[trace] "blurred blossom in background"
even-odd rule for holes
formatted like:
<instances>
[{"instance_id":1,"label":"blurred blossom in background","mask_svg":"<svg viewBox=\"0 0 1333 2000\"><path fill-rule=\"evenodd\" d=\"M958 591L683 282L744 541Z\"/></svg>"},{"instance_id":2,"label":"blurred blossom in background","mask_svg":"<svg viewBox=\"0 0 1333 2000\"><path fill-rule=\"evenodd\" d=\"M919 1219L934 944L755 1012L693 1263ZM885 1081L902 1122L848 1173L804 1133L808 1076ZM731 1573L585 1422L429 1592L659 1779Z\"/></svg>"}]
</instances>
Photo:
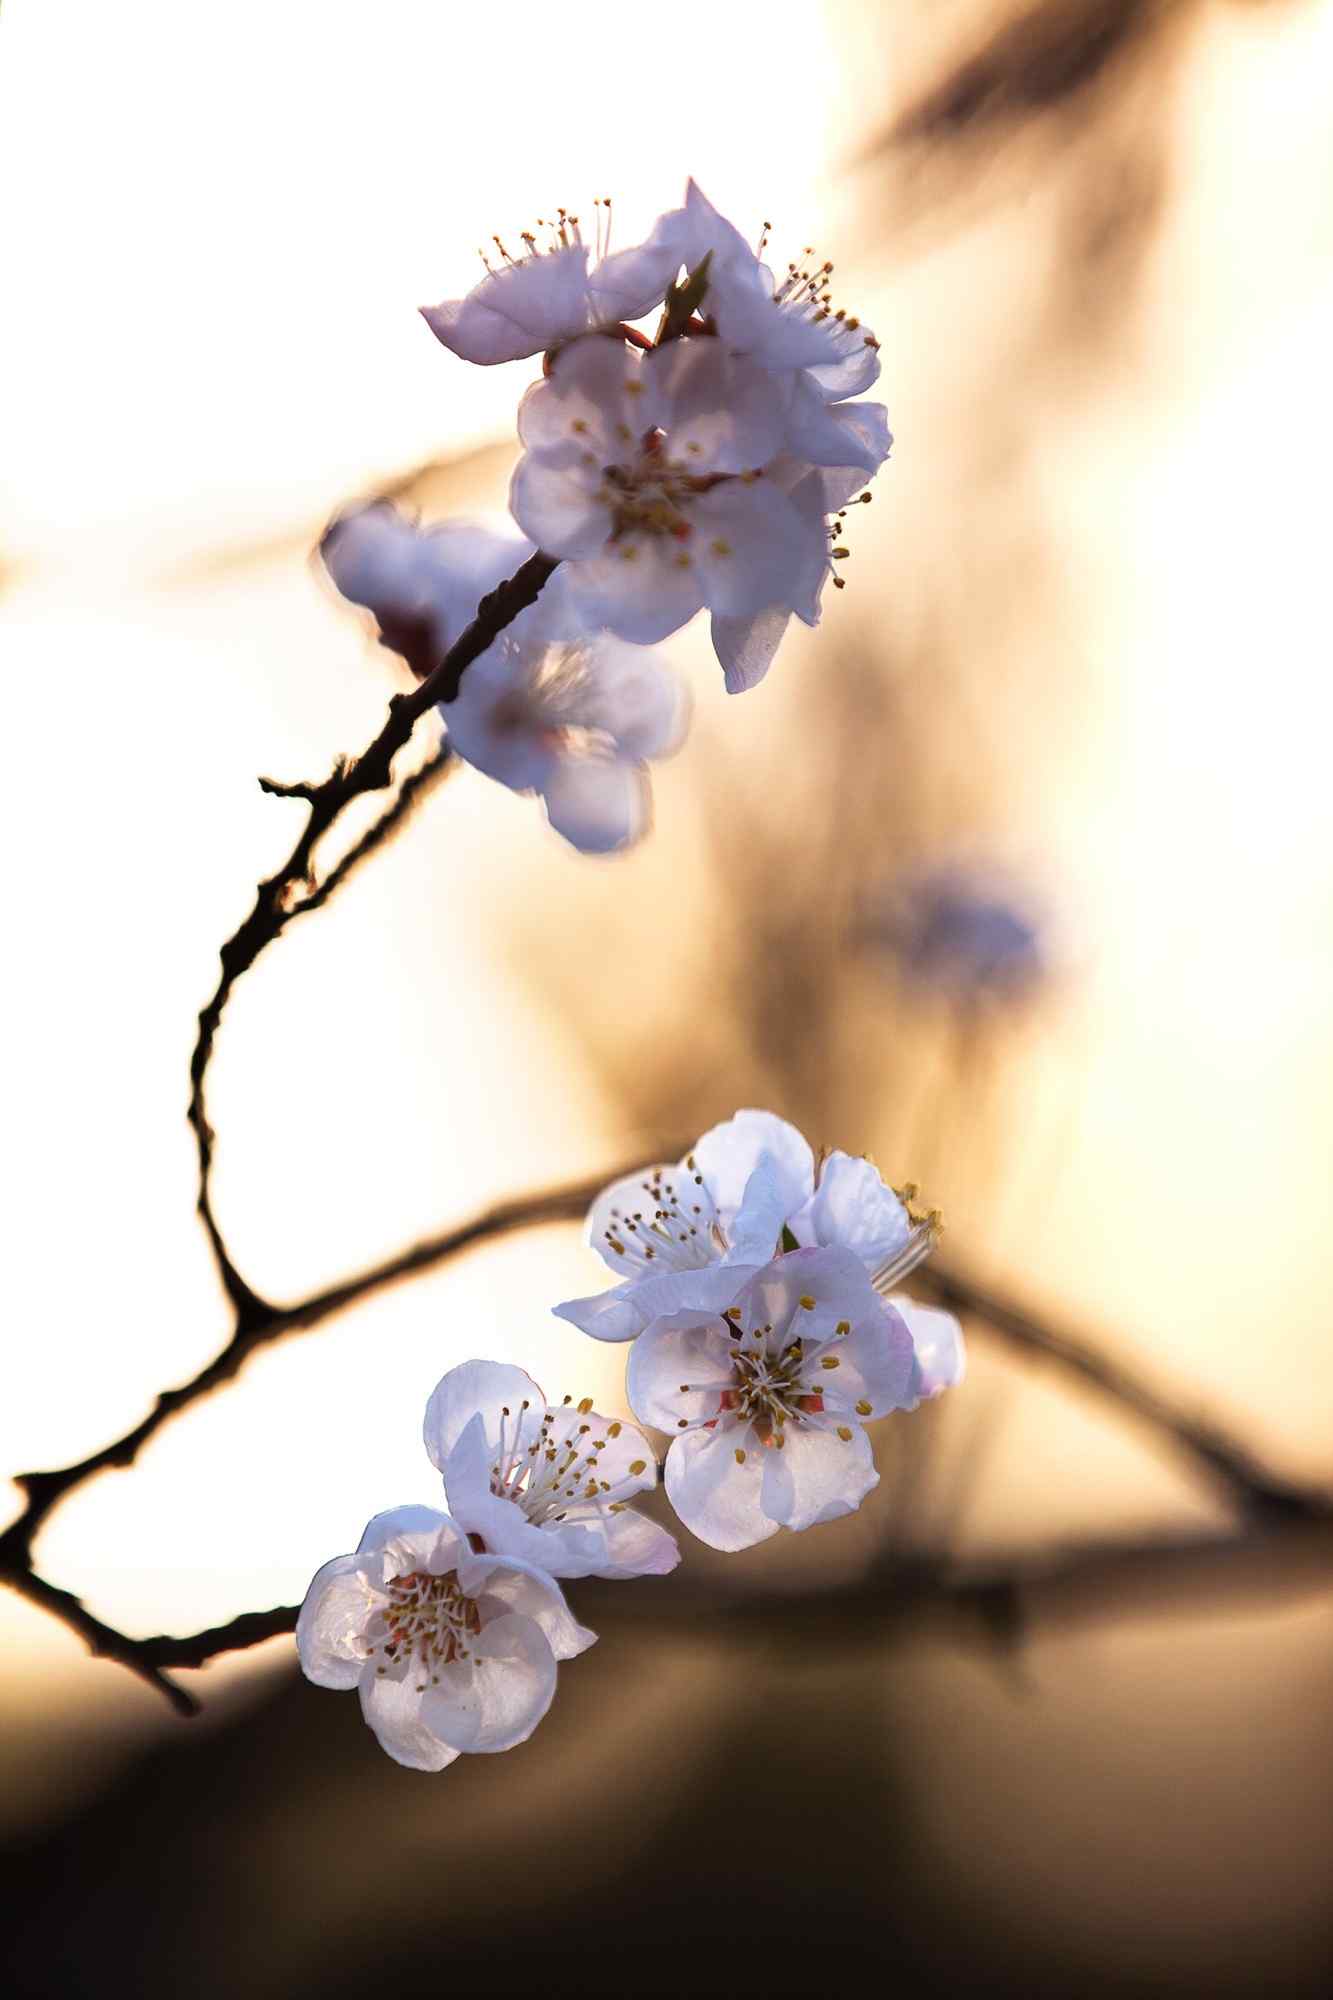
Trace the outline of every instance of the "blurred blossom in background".
<instances>
[{"instance_id":1,"label":"blurred blossom in background","mask_svg":"<svg viewBox=\"0 0 1333 2000\"><path fill-rule=\"evenodd\" d=\"M196 1215L185 1072L218 949L296 824L255 776L314 777L369 739L406 675L310 560L335 511L380 494L431 521L503 508L530 362L473 370L441 350L415 309L469 288L489 237L608 193L626 246L695 179L781 261L814 244L880 343L894 454L848 528L847 586L742 700L728 700L702 624L663 648L694 697L689 741L654 773L654 831L629 854L587 860L502 786L461 770L339 900L268 953L229 1008L211 1078L218 1208L240 1267L270 1297L299 1296L503 1195L577 1178L762 1103L943 1207L948 1254L1229 1427L1293 1479L1327 1483L1333 1419L1327 1231L1333 981L1333 798L1326 781L1328 355L1333 329L1333 9L1317 0L970 0L625 8L11 3L0 22L0 152L8 188L0 542L13 930L4 1082L12 1158L3 1465L63 1465L116 1435L217 1349L226 1319ZM530 1744L429 1781L388 1766L352 1714L297 1680L290 1640L193 1674L208 1709L192 1726L11 1594L0 1597L3 1788L12 1991L292 1995L569 1979L594 1991L833 1991L871 1974L905 1992L1300 1994L1328 1987L1332 1614L1317 1563L1043 1598L1021 1631L855 1614L851 1595L941 1546L975 1559L1129 1535L1201 1536L1228 1520L1218 1493L1146 1427L970 1326L967 1386L876 1440L883 1482L855 1517L733 1557L688 1542L681 1571L586 1599L599 1640ZM186 1631L302 1594L315 1567L381 1507L440 1498L418 1444L424 1397L451 1365L485 1354L623 1413L623 1359L549 1314L601 1280L576 1230L555 1227L489 1246L274 1349L51 1518L39 1568L129 1632ZM690 1616L700 1588L802 1594L778 1623Z\"/></svg>"}]
</instances>

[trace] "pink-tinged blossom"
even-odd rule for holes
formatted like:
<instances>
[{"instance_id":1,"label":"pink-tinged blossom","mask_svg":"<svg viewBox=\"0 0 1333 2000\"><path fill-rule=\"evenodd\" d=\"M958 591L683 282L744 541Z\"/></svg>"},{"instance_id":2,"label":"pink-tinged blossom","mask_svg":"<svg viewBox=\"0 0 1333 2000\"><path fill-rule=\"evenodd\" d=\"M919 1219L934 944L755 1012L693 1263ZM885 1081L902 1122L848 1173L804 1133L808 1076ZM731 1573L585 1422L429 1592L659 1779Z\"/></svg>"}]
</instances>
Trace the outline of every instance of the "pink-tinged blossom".
<instances>
[{"instance_id":1,"label":"pink-tinged blossom","mask_svg":"<svg viewBox=\"0 0 1333 2000\"><path fill-rule=\"evenodd\" d=\"M864 1424L915 1401L913 1339L901 1315L878 1295L862 1263L847 1249L799 1249L758 1268L729 1267L726 1303L681 1309L654 1318L635 1341L628 1363L627 1394L640 1420L672 1435L664 1467L666 1494L681 1520L699 1539L726 1552L750 1547L786 1527L798 1531L852 1512L879 1480Z\"/></svg>"},{"instance_id":2,"label":"pink-tinged blossom","mask_svg":"<svg viewBox=\"0 0 1333 2000\"><path fill-rule=\"evenodd\" d=\"M765 1263L785 1246L834 1247L850 1251L886 1295L930 1252L938 1232L938 1217L916 1215L911 1205L916 1190L891 1188L870 1161L833 1150L818 1161L796 1127L768 1112L748 1108L709 1130L680 1164L654 1166L609 1185L592 1205L588 1220L589 1240L621 1282L606 1291L557 1306L556 1313L600 1340L632 1341L651 1318L684 1306L726 1304L729 1267Z\"/></svg>"},{"instance_id":3,"label":"pink-tinged blossom","mask_svg":"<svg viewBox=\"0 0 1333 2000\"><path fill-rule=\"evenodd\" d=\"M720 620L747 625L768 608L817 618L819 581L829 562L823 509L768 474L782 447L785 399L769 374L706 337L674 340L645 355L599 335L563 347L546 380L527 391L518 424L525 452L511 483L510 506L522 532L549 554L565 559L571 603L587 623L641 644L663 639L706 607Z\"/></svg>"},{"instance_id":4,"label":"pink-tinged blossom","mask_svg":"<svg viewBox=\"0 0 1333 2000\"><path fill-rule=\"evenodd\" d=\"M672 754L688 727L689 703L684 684L659 655L603 633L586 631L569 598L566 575L558 570L537 598L465 672L457 698L441 708L452 747L465 761L514 791L540 795L553 828L581 852L610 852L633 845L652 822L648 762ZM523 537L466 522L422 530L382 501L342 517L325 536L321 554L341 593L373 611L386 643L429 666L441 658L475 614L479 600L534 553Z\"/></svg>"},{"instance_id":5,"label":"pink-tinged blossom","mask_svg":"<svg viewBox=\"0 0 1333 2000\"><path fill-rule=\"evenodd\" d=\"M465 298L422 308L423 317L441 343L465 360L489 365L546 352L593 329L639 318L661 304L681 261L672 242L658 235L641 247L610 253L611 203L597 200L597 240L591 247L584 241L578 217L558 211L554 222L538 222L546 240L543 248L535 231L523 232L516 240L523 246L515 256L495 237L495 259L481 252L486 274Z\"/></svg>"},{"instance_id":6,"label":"pink-tinged blossom","mask_svg":"<svg viewBox=\"0 0 1333 2000\"><path fill-rule=\"evenodd\" d=\"M589 1400L550 1405L533 1379L516 1366L473 1360L451 1370L436 1387L428 1403L423 1432L428 1454L443 1476L450 1514L491 1552L515 1556L558 1578L597 1576L619 1579L670 1572L680 1559L675 1538L632 1505L633 1498L656 1487L659 1469L652 1447L633 1423L597 1414Z\"/></svg>"},{"instance_id":7,"label":"pink-tinged blossom","mask_svg":"<svg viewBox=\"0 0 1333 2000\"><path fill-rule=\"evenodd\" d=\"M296 1638L303 1672L320 1687L359 1691L364 1718L389 1756L414 1770L441 1770L463 1753L496 1753L526 1741L546 1712L555 1693L557 1662L586 1650L596 1637L573 1620L558 1586L548 1574L519 1559L475 1551L462 1527L444 1514L411 1505L380 1514L369 1523L356 1552L328 1561L313 1578L298 1620Z\"/></svg>"}]
</instances>

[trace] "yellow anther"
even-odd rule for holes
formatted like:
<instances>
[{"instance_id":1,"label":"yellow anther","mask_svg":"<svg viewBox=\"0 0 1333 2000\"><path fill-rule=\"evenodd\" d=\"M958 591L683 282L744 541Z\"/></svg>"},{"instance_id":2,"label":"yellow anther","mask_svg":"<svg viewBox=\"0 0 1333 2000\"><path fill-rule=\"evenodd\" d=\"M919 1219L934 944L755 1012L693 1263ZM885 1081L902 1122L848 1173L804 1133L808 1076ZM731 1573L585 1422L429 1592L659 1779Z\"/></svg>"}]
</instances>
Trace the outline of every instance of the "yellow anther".
<instances>
[{"instance_id":1,"label":"yellow anther","mask_svg":"<svg viewBox=\"0 0 1333 2000\"><path fill-rule=\"evenodd\" d=\"M858 1415L865 1417L871 1415L872 1410L872 1406L870 1402L863 1399L856 1403L855 1407Z\"/></svg>"},{"instance_id":2,"label":"yellow anther","mask_svg":"<svg viewBox=\"0 0 1333 2000\"><path fill-rule=\"evenodd\" d=\"M837 1429L837 1434L840 1439L844 1441L852 1441L853 1433L850 1427L840 1426Z\"/></svg>"},{"instance_id":3,"label":"yellow anther","mask_svg":"<svg viewBox=\"0 0 1333 2000\"><path fill-rule=\"evenodd\" d=\"M806 1310L810 1310L814 1308L816 1301L811 1295L802 1295L799 1300L800 1306Z\"/></svg>"},{"instance_id":4,"label":"yellow anther","mask_svg":"<svg viewBox=\"0 0 1333 2000\"><path fill-rule=\"evenodd\" d=\"M838 1322L834 1332L839 1335L847 1335L850 1331L850 1322L845 1320Z\"/></svg>"},{"instance_id":5,"label":"yellow anther","mask_svg":"<svg viewBox=\"0 0 1333 2000\"><path fill-rule=\"evenodd\" d=\"M586 1415L590 1413L593 1407L593 1401L591 1397L582 1399L577 1406L579 1414Z\"/></svg>"},{"instance_id":6,"label":"yellow anther","mask_svg":"<svg viewBox=\"0 0 1333 2000\"><path fill-rule=\"evenodd\" d=\"M641 1458L632 1462L629 1468L629 1472L631 1476L636 1477L640 1476L646 1469L646 1461Z\"/></svg>"},{"instance_id":7,"label":"yellow anther","mask_svg":"<svg viewBox=\"0 0 1333 2000\"><path fill-rule=\"evenodd\" d=\"M734 1453L735 1461L738 1465L744 1464L746 1459L746 1452L740 1448L736 1448Z\"/></svg>"},{"instance_id":8,"label":"yellow anther","mask_svg":"<svg viewBox=\"0 0 1333 2000\"><path fill-rule=\"evenodd\" d=\"M837 1356L829 1356L822 1359L821 1366L826 1370L832 1370L838 1368L840 1364Z\"/></svg>"}]
</instances>

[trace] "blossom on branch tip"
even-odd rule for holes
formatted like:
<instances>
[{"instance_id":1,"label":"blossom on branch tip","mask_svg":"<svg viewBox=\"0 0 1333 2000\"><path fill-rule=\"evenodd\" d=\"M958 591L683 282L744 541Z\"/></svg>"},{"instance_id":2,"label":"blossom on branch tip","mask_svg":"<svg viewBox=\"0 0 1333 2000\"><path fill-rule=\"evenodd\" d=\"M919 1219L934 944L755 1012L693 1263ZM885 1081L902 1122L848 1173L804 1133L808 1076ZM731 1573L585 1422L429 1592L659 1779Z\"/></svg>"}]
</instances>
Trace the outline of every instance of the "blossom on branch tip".
<instances>
[{"instance_id":1,"label":"blossom on branch tip","mask_svg":"<svg viewBox=\"0 0 1333 2000\"><path fill-rule=\"evenodd\" d=\"M462 759L512 790L540 795L553 828L581 852L609 852L629 846L647 830L652 814L647 763L678 748L688 724L688 696L682 681L657 654L586 628L570 600L565 574L558 569L539 596L466 671L455 700L441 706L450 744ZM342 594L374 611L385 641L417 664L403 637L423 634L427 665L440 660L475 614L479 600L534 553L531 542L467 522L421 530L382 501L341 518L321 544L325 563Z\"/></svg>"},{"instance_id":2,"label":"blossom on branch tip","mask_svg":"<svg viewBox=\"0 0 1333 2000\"><path fill-rule=\"evenodd\" d=\"M328 1561L313 1578L298 1619L296 1637L303 1672L319 1686L359 1691L363 1714L383 1749L398 1763L420 1770L441 1770L463 1753L500 1752L527 1740L548 1709L555 1691L557 1662L586 1650L596 1637L576 1623L551 1575L513 1557L476 1552L464 1529L447 1515L411 1505L380 1514L369 1523L356 1552Z\"/></svg>"},{"instance_id":3,"label":"blossom on branch tip","mask_svg":"<svg viewBox=\"0 0 1333 2000\"><path fill-rule=\"evenodd\" d=\"M787 1527L798 1531L852 1512L879 1480L864 1423L914 1402L913 1339L901 1315L877 1293L861 1261L847 1249L798 1249L755 1269L734 1266L726 1271L728 1303L670 1311L650 1321L628 1357L627 1394L640 1420L672 1434L664 1468L667 1497L683 1522L701 1540L725 1552L747 1548Z\"/></svg>"},{"instance_id":4,"label":"blossom on branch tip","mask_svg":"<svg viewBox=\"0 0 1333 2000\"><path fill-rule=\"evenodd\" d=\"M556 1313L600 1340L632 1341L651 1318L687 1305L727 1305L730 1267L766 1263L781 1248L828 1246L851 1251L886 1296L929 1253L938 1233L938 1216L918 1216L912 1205L916 1190L888 1187L870 1161L833 1150L817 1160L797 1128L771 1113L747 1108L706 1132L681 1164L654 1166L607 1186L593 1204L588 1217L589 1241L623 1282L604 1292L555 1307Z\"/></svg>"},{"instance_id":5,"label":"blossom on branch tip","mask_svg":"<svg viewBox=\"0 0 1333 2000\"><path fill-rule=\"evenodd\" d=\"M629 1504L636 1495L656 1487L659 1469L652 1447L632 1423L596 1414L590 1400L550 1405L532 1378L516 1366L471 1360L447 1373L430 1396L423 1429L427 1453L443 1476L450 1514L491 1552L515 1556L558 1578L597 1576L618 1579L669 1572L680 1559L674 1537Z\"/></svg>"}]
</instances>

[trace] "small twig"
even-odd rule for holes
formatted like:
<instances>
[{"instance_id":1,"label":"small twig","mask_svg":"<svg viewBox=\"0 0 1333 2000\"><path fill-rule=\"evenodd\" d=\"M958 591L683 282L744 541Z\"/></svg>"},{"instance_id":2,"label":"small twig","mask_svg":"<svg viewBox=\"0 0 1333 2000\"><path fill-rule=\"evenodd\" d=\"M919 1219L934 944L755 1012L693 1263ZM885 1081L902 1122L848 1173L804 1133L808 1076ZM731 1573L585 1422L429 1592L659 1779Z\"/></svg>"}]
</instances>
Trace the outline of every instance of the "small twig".
<instances>
[{"instance_id":1,"label":"small twig","mask_svg":"<svg viewBox=\"0 0 1333 2000\"><path fill-rule=\"evenodd\" d=\"M306 915L319 908L330 899L360 864L395 835L415 806L457 766L449 743L444 739L424 763L403 782L393 802L351 846L316 889L303 898L293 911L292 915Z\"/></svg>"}]
</instances>

